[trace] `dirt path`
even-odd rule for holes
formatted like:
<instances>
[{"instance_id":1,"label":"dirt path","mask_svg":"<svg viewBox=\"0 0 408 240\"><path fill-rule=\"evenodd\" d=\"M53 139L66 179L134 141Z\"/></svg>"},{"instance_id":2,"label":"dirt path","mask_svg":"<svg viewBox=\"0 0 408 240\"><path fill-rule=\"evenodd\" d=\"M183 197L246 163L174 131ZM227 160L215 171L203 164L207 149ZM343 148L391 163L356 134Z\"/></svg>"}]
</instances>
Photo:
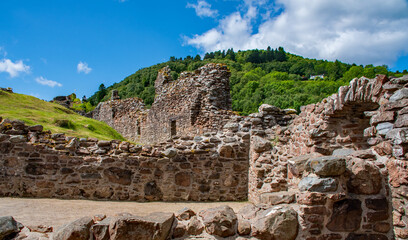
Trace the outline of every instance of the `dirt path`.
<instances>
[{"instance_id":1,"label":"dirt path","mask_svg":"<svg viewBox=\"0 0 408 240\"><path fill-rule=\"evenodd\" d=\"M116 214L126 212L136 215L146 215L153 212L175 212L185 207L191 208L197 213L204 209L215 207L222 205L228 205L233 208L236 212L249 202L213 202L209 203L205 202L153 202L146 203L128 202L104 201L74 200L44 199L12 198L0 198L0 216L6 216L10 215L26 226L42 224L57 227L61 225L72 221L84 216L93 216L97 214L104 214L108 216L113 216Z\"/></svg>"}]
</instances>

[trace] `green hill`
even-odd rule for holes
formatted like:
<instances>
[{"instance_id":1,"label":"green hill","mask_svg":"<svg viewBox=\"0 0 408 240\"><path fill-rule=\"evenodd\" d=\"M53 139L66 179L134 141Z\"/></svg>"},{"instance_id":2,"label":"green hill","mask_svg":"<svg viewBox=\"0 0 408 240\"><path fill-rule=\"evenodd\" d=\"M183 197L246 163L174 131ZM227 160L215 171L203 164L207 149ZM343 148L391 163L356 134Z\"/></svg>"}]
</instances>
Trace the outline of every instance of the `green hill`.
<instances>
[{"instance_id":1,"label":"green hill","mask_svg":"<svg viewBox=\"0 0 408 240\"><path fill-rule=\"evenodd\" d=\"M106 124L89 118L84 117L58 104L44 101L31 96L21 94L5 92L0 90L0 116L3 118L16 119L23 120L28 125L43 125L45 130L50 130L54 133L65 133L69 136L82 137L92 137L104 140L110 140L114 139L121 140L125 140L120 134Z\"/></svg>"},{"instance_id":2,"label":"green hill","mask_svg":"<svg viewBox=\"0 0 408 240\"><path fill-rule=\"evenodd\" d=\"M138 97L143 99L148 108L153 102L155 93L154 84L159 69L168 66L172 69L172 76L175 80L182 71L192 71L210 62L227 64L231 72L230 84L233 110L245 115L255 112L261 104L266 103L282 108L294 108L298 110L301 106L316 102L336 92L340 86L345 85L353 78L363 76L374 78L376 74L396 75L401 74L390 72L387 66L381 66L348 64L337 61L318 60L305 58L285 52L283 48L273 49L269 48L265 50L251 50L234 52L233 50L206 53L203 61L200 56L181 58L171 57L169 61L141 69L126 78L122 81L106 88L103 84L96 93L89 99L93 105L109 99L111 90L116 89L122 99L132 97ZM324 75L323 78L310 79L314 75Z\"/></svg>"}]
</instances>

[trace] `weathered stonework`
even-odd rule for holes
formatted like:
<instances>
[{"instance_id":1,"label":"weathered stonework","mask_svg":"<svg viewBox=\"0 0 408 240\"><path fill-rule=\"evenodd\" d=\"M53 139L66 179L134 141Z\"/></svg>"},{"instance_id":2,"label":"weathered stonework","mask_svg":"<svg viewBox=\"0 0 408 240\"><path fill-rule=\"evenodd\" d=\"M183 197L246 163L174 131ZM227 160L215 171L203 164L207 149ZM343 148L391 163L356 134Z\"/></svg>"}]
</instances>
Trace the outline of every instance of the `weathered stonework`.
<instances>
[{"instance_id":1,"label":"weathered stonework","mask_svg":"<svg viewBox=\"0 0 408 240\"><path fill-rule=\"evenodd\" d=\"M231 103L229 83L229 79L230 73L226 65L218 64L208 64L198 69L192 73L187 72L181 73L179 78L176 80L171 79L170 70L168 67L161 69L155 82L155 88L156 94L154 102L149 110L145 110L143 104L140 99L113 100L101 103L97 107L92 114L94 118L105 122L127 138L145 144L152 144L166 141L176 136L195 136L210 132L219 131L231 119L236 115L231 110Z\"/></svg>"},{"instance_id":2,"label":"weathered stonework","mask_svg":"<svg viewBox=\"0 0 408 240\"><path fill-rule=\"evenodd\" d=\"M4 119L0 125L0 196L65 198L146 201L160 200L165 201L219 201L246 200L247 193L248 146L249 142L248 133L230 136L229 131L210 134L201 137L177 139L154 146L141 146L119 141L105 141L94 139L82 139L67 137L62 134L52 134L42 131L35 131L21 122ZM223 155L218 152L228 146L231 150L231 155Z\"/></svg>"},{"instance_id":3,"label":"weathered stonework","mask_svg":"<svg viewBox=\"0 0 408 240\"><path fill-rule=\"evenodd\" d=\"M70 138L63 135L44 132L39 126L27 127L23 122L3 120L0 125L0 196L52 197L152 201L156 200L173 201L191 200L196 201L241 200L247 197L253 203L236 214L226 207L197 214L186 210L175 218L164 214L161 223L174 222L166 237L176 239L195 235L210 239L225 237L265 239L317 240L334 239L408 239L407 213L408 203L408 122L408 77L389 79L381 75L373 79L362 78L352 80L349 86L340 87L339 92L318 103L303 107L299 116L291 109L283 110L266 104L261 106L258 112L246 117L236 116L225 108L230 102L220 99L210 102L211 85L204 90L200 88L200 81L222 84L223 76L228 79L228 72L223 65L210 65L172 82L167 69L163 69L156 84L156 108L136 114L143 117L139 139L145 139L142 134L149 133L162 143L140 146L125 142ZM96 227L106 229L101 233L115 234L114 222ZM204 107L191 108L198 93L203 94L199 105ZM131 217L127 222L138 223L148 220ZM176 133L172 134L172 126L165 123L176 120ZM105 109L118 109L125 100L113 100L118 106ZM193 78L198 82L196 90L190 88ZM130 122L130 116L112 118ZM179 103L187 105L176 106L176 96L182 96ZM191 109L200 109L198 115L193 115ZM138 126L129 125L129 130ZM194 126L192 117L196 116Z\"/></svg>"},{"instance_id":4,"label":"weathered stonework","mask_svg":"<svg viewBox=\"0 0 408 240\"><path fill-rule=\"evenodd\" d=\"M302 107L300 114L286 127L276 125L269 129L259 129L260 134L251 134L251 142L249 180L249 200L256 203L275 204L288 203L299 212L301 229L297 238L310 240L329 239L407 239L407 218L405 211L408 205L407 191L408 187L407 152L406 110L408 102L408 77L389 79L385 76L380 75L373 79L362 78L352 80L349 86L340 87L339 92L318 103ZM266 141L271 141L272 145L270 149L264 148L260 150L257 146ZM296 201L290 198L295 193ZM252 133L257 126L252 125ZM275 196L287 196L279 198Z\"/></svg>"},{"instance_id":5,"label":"weathered stonework","mask_svg":"<svg viewBox=\"0 0 408 240\"><path fill-rule=\"evenodd\" d=\"M122 100L118 99L118 95L114 94L112 100L98 104L94 111L91 112L92 118L106 123L110 126L116 130L123 136L127 139L131 140L135 142L140 142L142 125L145 120L146 115L147 111L143 102L142 99L136 98L131 98Z\"/></svg>"}]
</instances>

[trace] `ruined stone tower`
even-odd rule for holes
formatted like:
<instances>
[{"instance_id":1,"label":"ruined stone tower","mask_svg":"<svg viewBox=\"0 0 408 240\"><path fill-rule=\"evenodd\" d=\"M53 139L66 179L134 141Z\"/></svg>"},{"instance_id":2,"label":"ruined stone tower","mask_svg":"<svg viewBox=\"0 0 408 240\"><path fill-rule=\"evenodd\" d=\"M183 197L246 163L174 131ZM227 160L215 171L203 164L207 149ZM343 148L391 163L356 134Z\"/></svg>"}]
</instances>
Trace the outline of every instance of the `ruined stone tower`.
<instances>
[{"instance_id":1,"label":"ruined stone tower","mask_svg":"<svg viewBox=\"0 0 408 240\"><path fill-rule=\"evenodd\" d=\"M144 109L144 105L140 99L130 99L122 100L114 99L99 104L93 113L93 118L107 123L128 139L141 143L155 143L162 142L177 136L193 136L208 132L220 130L233 114L231 110L231 102L229 82L230 73L226 65L216 64L210 63L192 72L187 72L181 73L180 77L176 80L172 79L170 74L171 70L168 66L159 71L155 84L155 92L156 94L154 102L149 110Z\"/></svg>"},{"instance_id":2,"label":"ruined stone tower","mask_svg":"<svg viewBox=\"0 0 408 240\"><path fill-rule=\"evenodd\" d=\"M166 140L175 136L191 136L217 130L223 126L223 122L226 115L231 115L231 103L229 81L230 73L227 66L219 64L209 64L200 68L193 73L183 72L178 80L173 80L170 75L171 70L167 67L160 70L155 84L156 97L153 104L147 115L145 123L143 125L141 138L143 142L158 142Z\"/></svg>"}]
</instances>

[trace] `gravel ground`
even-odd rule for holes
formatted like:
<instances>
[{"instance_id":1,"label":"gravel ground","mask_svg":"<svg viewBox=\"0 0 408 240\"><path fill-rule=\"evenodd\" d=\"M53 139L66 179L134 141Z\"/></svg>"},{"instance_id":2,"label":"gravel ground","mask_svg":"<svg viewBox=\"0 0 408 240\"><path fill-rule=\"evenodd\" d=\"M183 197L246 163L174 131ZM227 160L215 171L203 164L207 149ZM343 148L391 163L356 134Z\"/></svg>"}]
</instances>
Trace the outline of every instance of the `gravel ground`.
<instances>
[{"instance_id":1,"label":"gravel ground","mask_svg":"<svg viewBox=\"0 0 408 240\"><path fill-rule=\"evenodd\" d=\"M119 213L127 212L136 215L146 215L153 212L175 212L185 207L191 208L197 213L204 209L211 208L223 205L228 205L233 208L236 212L249 203L247 202L149 202L145 203L131 202L107 201L73 200L47 199L13 198L0 198L0 216L12 216L18 221L27 226L44 225L53 226L55 228L75 220L84 216L93 216L99 214L104 214L107 216L113 216Z\"/></svg>"}]
</instances>

